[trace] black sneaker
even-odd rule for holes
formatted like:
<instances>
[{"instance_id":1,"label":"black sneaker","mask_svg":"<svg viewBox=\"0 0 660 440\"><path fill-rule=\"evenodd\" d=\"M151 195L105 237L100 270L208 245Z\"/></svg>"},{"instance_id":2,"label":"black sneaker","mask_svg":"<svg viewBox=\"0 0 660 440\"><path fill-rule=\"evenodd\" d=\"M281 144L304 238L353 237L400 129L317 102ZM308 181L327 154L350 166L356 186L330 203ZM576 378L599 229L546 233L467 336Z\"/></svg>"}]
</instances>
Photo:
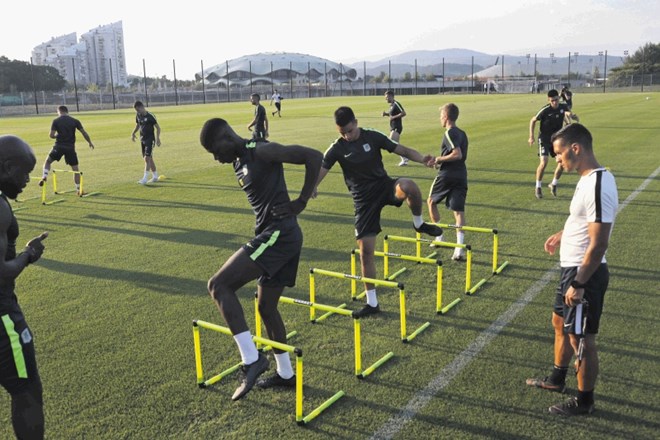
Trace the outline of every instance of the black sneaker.
<instances>
[{"instance_id":1,"label":"black sneaker","mask_svg":"<svg viewBox=\"0 0 660 440\"><path fill-rule=\"evenodd\" d=\"M294 375L290 378L286 379L282 378L276 371L276 373L264 379L260 379L256 384L259 388L265 389L273 387L295 387L296 383L296 376Z\"/></svg>"},{"instance_id":2,"label":"black sneaker","mask_svg":"<svg viewBox=\"0 0 660 440\"><path fill-rule=\"evenodd\" d=\"M361 318L366 316L375 314L380 313L380 309L379 305L373 306L368 305L370 304L366 304L364 307L359 310L355 311L352 313L353 317L357 318Z\"/></svg>"},{"instance_id":3,"label":"black sneaker","mask_svg":"<svg viewBox=\"0 0 660 440\"><path fill-rule=\"evenodd\" d=\"M565 382L558 384L551 382L549 376L542 379L536 378L530 378L526 380L526 385L544 389L555 392L564 393L566 389L566 385Z\"/></svg>"},{"instance_id":4,"label":"black sneaker","mask_svg":"<svg viewBox=\"0 0 660 440\"><path fill-rule=\"evenodd\" d=\"M260 352L257 361L254 362L248 365L243 365L240 367L241 377L241 383L232 396L232 400L236 401L244 396L252 389L256 382L258 377L267 370L269 366L269 362L265 355Z\"/></svg>"},{"instance_id":5,"label":"black sneaker","mask_svg":"<svg viewBox=\"0 0 660 440\"><path fill-rule=\"evenodd\" d=\"M535 195L537 199L539 199L543 198L542 191L540 187L537 187L535 190Z\"/></svg>"},{"instance_id":6,"label":"black sneaker","mask_svg":"<svg viewBox=\"0 0 660 440\"><path fill-rule=\"evenodd\" d=\"M414 228L417 232L422 233L424 233L431 236L435 238L436 237L441 236L443 233L443 229L439 227L436 225L424 222L419 228L415 227Z\"/></svg>"},{"instance_id":7,"label":"black sneaker","mask_svg":"<svg viewBox=\"0 0 660 440\"><path fill-rule=\"evenodd\" d=\"M590 405L579 405L577 397L573 397L563 403L552 406L549 408L549 412L555 414L566 416L584 415L593 413L595 406L593 403Z\"/></svg>"},{"instance_id":8,"label":"black sneaker","mask_svg":"<svg viewBox=\"0 0 660 440\"><path fill-rule=\"evenodd\" d=\"M550 190L552 195L555 197L557 197L557 185L555 185L549 184L548 186Z\"/></svg>"}]
</instances>

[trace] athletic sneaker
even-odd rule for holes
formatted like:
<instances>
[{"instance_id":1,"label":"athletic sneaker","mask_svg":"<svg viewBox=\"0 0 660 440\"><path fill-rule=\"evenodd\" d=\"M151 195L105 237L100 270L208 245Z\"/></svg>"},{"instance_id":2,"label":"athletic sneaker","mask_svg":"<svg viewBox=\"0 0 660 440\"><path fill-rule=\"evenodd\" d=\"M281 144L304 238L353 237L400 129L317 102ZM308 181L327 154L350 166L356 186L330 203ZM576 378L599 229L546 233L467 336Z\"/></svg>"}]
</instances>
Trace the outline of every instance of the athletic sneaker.
<instances>
[{"instance_id":1,"label":"athletic sneaker","mask_svg":"<svg viewBox=\"0 0 660 440\"><path fill-rule=\"evenodd\" d=\"M400 162L399 162L398 166L407 166L409 159L404 157L402 157Z\"/></svg>"},{"instance_id":2,"label":"athletic sneaker","mask_svg":"<svg viewBox=\"0 0 660 440\"><path fill-rule=\"evenodd\" d=\"M241 383L232 396L232 400L236 401L244 396L252 389L256 382L258 377L268 369L269 365L269 361L263 353L259 352L259 356L256 361L248 365L243 365L240 367L241 379Z\"/></svg>"},{"instance_id":3,"label":"athletic sneaker","mask_svg":"<svg viewBox=\"0 0 660 440\"><path fill-rule=\"evenodd\" d=\"M141 179L136 183L143 185L145 185L148 181L149 180L145 177Z\"/></svg>"},{"instance_id":4,"label":"athletic sneaker","mask_svg":"<svg viewBox=\"0 0 660 440\"><path fill-rule=\"evenodd\" d=\"M577 397L572 397L563 403L552 406L548 409L550 413L557 414L565 416L584 415L593 413L595 406L593 403L590 405L579 405Z\"/></svg>"},{"instance_id":5,"label":"athletic sneaker","mask_svg":"<svg viewBox=\"0 0 660 440\"><path fill-rule=\"evenodd\" d=\"M436 244L444 241L444 239L443 235L441 235L436 237L435 237L433 241L429 244L429 247L435 248L436 247L440 247L440 246Z\"/></svg>"},{"instance_id":6,"label":"athletic sneaker","mask_svg":"<svg viewBox=\"0 0 660 440\"><path fill-rule=\"evenodd\" d=\"M557 197L557 185L555 185L549 184L548 186L550 190L552 195L555 197Z\"/></svg>"},{"instance_id":7,"label":"athletic sneaker","mask_svg":"<svg viewBox=\"0 0 660 440\"><path fill-rule=\"evenodd\" d=\"M455 248L452 256L451 259L457 261L462 261L466 260L466 252L464 248Z\"/></svg>"},{"instance_id":8,"label":"athletic sneaker","mask_svg":"<svg viewBox=\"0 0 660 440\"><path fill-rule=\"evenodd\" d=\"M42 178L38 183L39 186L41 187L45 184L47 179L46 178Z\"/></svg>"},{"instance_id":9,"label":"athletic sneaker","mask_svg":"<svg viewBox=\"0 0 660 440\"><path fill-rule=\"evenodd\" d=\"M535 195L537 199L541 199L543 197L541 188L539 187L538 186L535 190Z\"/></svg>"},{"instance_id":10,"label":"athletic sneaker","mask_svg":"<svg viewBox=\"0 0 660 440\"><path fill-rule=\"evenodd\" d=\"M550 377L546 375L546 377L542 379L536 378L530 378L526 380L526 385L544 389L555 392L564 393L566 389L566 385L565 382L559 383L561 384L556 384L550 381Z\"/></svg>"},{"instance_id":11,"label":"athletic sneaker","mask_svg":"<svg viewBox=\"0 0 660 440\"><path fill-rule=\"evenodd\" d=\"M442 228L438 227L437 225L431 224L425 222L418 228L419 227L414 227L415 230L420 233L424 233L433 237L443 236L443 232Z\"/></svg>"},{"instance_id":12,"label":"athletic sneaker","mask_svg":"<svg viewBox=\"0 0 660 440\"><path fill-rule=\"evenodd\" d=\"M272 375L266 378L258 380L256 384L259 388L265 389L275 387L295 387L296 383L296 376L294 375L290 378L286 379L282 378L277 372Z\"/></svg>"},{"instance_id":13,"label":"athletic sneaker","mask_svg":"<svg viewBox=\"0 0 660 440\"><path fill-rule=\"evenodd\" d=\"M379 305L373 306L368 305L370 304L366 304L364 307L359 310L355 311L352 313L353 317L358 318L366 317L366 316L375 314L380 313L380 309Z\"/></svg>"},{"instance_id":14,"label":"athletic sneaker","mask_svg":"<svg viewBox=\"0 0 660 440\"><path fill-rule=\"evenodd\" d=\"M155 175L151 177L153 178L148 181L154 183L157 182L158 182L159 176Z\"/></svg>"}]
</instances>

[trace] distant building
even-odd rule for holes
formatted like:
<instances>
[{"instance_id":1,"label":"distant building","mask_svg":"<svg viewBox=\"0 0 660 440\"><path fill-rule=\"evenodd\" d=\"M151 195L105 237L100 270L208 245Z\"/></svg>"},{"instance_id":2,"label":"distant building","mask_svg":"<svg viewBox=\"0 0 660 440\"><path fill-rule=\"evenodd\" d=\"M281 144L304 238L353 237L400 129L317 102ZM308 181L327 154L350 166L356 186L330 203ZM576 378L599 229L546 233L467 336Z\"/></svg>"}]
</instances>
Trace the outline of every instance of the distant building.
<instances>
[{"instance_id":1,"label":"distant building","mask_svg":"<svg viewBox=\"0 0 660 440\"><path fill-rule=\"evenodd\" d=\"M76 84L81 85L96 84L102 87L111 83L115 85L128 85L127 76L122 21L107 25L101 26L82 35L78 43L76 33L72 33L53 38L49 41L36 46L32 52L32 59L34 64L54 67L67 82L73 84L75 79Z\"/></svg>"},{"instance_id":2,"label":"distant building","mask_svg":"<svg viewBox=\"0 0 660 440\"><path fill-rule=\"evenodd\" d=\"M281 53L263 53L248 55L209 67L197 73L196 77L204 80L206 84L221 87L256 85L284 85L289 84L298 85L310 83L337 82L342 81L351 82L357 80L357 73L355 69L329 60L309 55L293 53L279 52Z\"/></svg>"}]
</instances>

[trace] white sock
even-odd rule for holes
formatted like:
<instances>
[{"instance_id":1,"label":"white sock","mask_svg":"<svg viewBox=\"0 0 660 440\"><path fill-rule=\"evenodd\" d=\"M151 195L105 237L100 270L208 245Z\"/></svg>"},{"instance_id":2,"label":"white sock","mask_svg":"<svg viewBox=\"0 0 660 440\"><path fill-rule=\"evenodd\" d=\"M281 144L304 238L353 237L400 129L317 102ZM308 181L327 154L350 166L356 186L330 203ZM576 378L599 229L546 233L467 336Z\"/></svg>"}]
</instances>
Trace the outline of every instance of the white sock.
<instances>
[{"instance_id":1,"label":"white sock","mask_svg":"<svg viewBox=\"0 0 660 440\"><path fill-rule=\"evenodd\" d=\"M538 180L536 182L536 188L541 188L542 186L542 181Z\"/></svg>"},{"instance_id":2,"label":"white sock","mask_svg":"<svg viewBox=\"0 0 660 440\"><path fill-rule=\"evenodd\" d=\"M459 230L458 229L456 234L457 236L457 244L464 244L464 232Z\"/></svg>"},{"instance_id":3,"label":"white sock","mask_svg":"<svg viewBox=\"0 0 660 440\"><path fill-rule=\"evenodd\" d=\"M252 339L252 336L248 330L244 332L240 333L233 336L238 347L241 355L242 361L244 365L248 365L258 360L258 352L255 344Z\"/></svg>"},{"instance_id":4,"label":"white sock","mask_svg":"<svg viewBox=\"0 0 660 440\"><path fill-rule=\"evenodd\" d=\"M294 376L294 374L291 363L290 359L289 352L282 353L275 353L274 356L276 361L277 367L277 371L278 375L284 379L289 379Z\"/></svg>"},{"instance_id":5,"label":"white sock","mask_svg":"<svg viewBox=\"0 0 660 440\"><path fill-rule=\"evenodd\" d=\"M158 177L158 173L155 171L153 171L152 174L152 178L157 179Z\"/></svg>"},{"instance_id":6,"label":"white sock","mask_svg":"<svg viewBox=\"0 0 660 440\"><path fill-rule=\"evenodd\" d=\"M145 171L143 177L143 178L145 181L148 177L148 171Z\"/></svg>"},{"instance_id":7,"label":"white sock","mask_svg":"<svg viewBox=\"0 0 660 440\"><path fill-rule=\"evenodd\" d=\"M444 240L444 234L441 235L436 237L435 237L434 241L436 241L443 242Z\"/></svg>"},{"instance_id":8,"label":"white sock","mask_svg":"<svg viewBox=\"0 0 660 440\"><path fill-rule=\"evenodd\" d=\"M49 169L43 169L42 179L46 179L49 173Z\"/></svg>"},{"instance_id":9,"label":"white sock","mask_svg":"<svg viewBox=\"0 0 660 440\"><path fill-rule=\"evenodd\" d=\"M553 177L553 181L552 179L551 185L555 186L558 185L558 179L554 178Z\"/></svg>"},{"instance_id":10,"label":"white sock","mask_svg":"<svg viewBox=\"0 0 660 440\"><path fill-rule=\"evenodd\" d=\"M422 216L417 216L413 215L413 222L415 227L418 228L424 223Z\"/></svg>"},{"instance_id":11,"label":"white sock","mask_svg":"<svg viewBox=\"0 0 660 440\"><path fill-rule=\"evenodd\" d=\"M77 190L79 191L80 189L80 184L75 184Z\"/></svg>"},{"instance_id":12,"label":"white sock","mask_svg":"<svg viewBox=\"0 0 660 440\"><path fill-rule=\"evenodd\" d=\"M378 304L377 296L376 291L375 289L371 289L366 291L367 304L375 308Z\"/></svg>"}]
</instances>

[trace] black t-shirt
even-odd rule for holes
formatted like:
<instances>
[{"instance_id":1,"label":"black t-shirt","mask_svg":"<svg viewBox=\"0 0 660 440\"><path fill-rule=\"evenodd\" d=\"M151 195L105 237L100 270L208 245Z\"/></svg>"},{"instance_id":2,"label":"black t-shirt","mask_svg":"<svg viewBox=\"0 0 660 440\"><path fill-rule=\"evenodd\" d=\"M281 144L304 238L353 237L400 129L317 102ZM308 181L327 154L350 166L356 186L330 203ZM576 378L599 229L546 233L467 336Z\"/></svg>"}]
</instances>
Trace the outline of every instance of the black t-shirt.
<instances>
[{"instance_id":1,"label":"black t-shirt","mask_svg":"<svg viewBox=\"0 0 660 440\"><path fill-rule=\"evenodd\" d=\"M342 169L345 182L356 203L367 201L374 197L374 193L383 181L389 178L383 166L381 149L391 153L395 150L398 144L379 131L366 128L360 128L360 134L357 140L349 142L343 138L339 138L331 144L324 154L322 166L329 171L337 161Z\"/></svg>"},{"instance_id":2,"label":"black t-shirt","mask_svg":"<svg viewBox=\"0 0 660 440\"><path fill-rule=\"evenodd\" d=\"M15 280L3 280L2 286L0 284L0 315L1 315L11 312L20 311L14 291L15 285ZM8 229L5 231L7 239L7 247L5 255L5 261L13 260L16 256L16 243L19 233L19 225L12 211L11 216L11 220ZM7 209L11 210L9 202L4 194L0 194L0 204L5 204Z\"/></svg>"},{"instance_id":3,"label":"black t-shirt","mask_svg":"<svg viewBox=\"0 0 660 440\"><path fill-rule=\"evenodd\" d=\"M438 175L457 177L467 177L467 171L465 163L467 159L468 151L468 139L466 133L462 130L454 126L445 132L441 147L441 156L445 156L451 153L456 148L460 148L462 155L462 159L457 161L452 161L442 162L438 171Z\"/></svg>"},{"instance_id":4,"label":"black t-shirt","mask_svg":"<svg viewBox=\"0 0 660 440\"><path fill-rule=\"evenodd\" d=\"M262 142L249 142L242 150L240 155L233 163L234 170L240 186L246 194L256 216L255 233L258 234L274 222L282 221L273 218L272 211L273 206L291 201L290 200L284 176L282 162L268 162L258 159L255 155L255 151Z\"/></svg>"},{"instance_id":5,"label":"black t-shirt","mask_svg":"<svg viewBox=\"0 0 660 440\"><path fill-rule=\"evenodd\" d=\"M140 131L140 135L142 140L151 140L155 139L154 127L157 123L155 116L151 113L147 111L144 115L137 113L136 116L136 124L139 124Z\"/></svg>"},{"instance_id":6,"label":"black t-shirt","mask_svg":"<svg viewBox=\"0 0 660 440\"><path fill-rule=\"evenodd\" d=\"M56 138L55 145L63 147L75 147L76 137L76 130L83 130L83 127L80 121L66 114L64 114L54 119L51 126L51 131L56 131Z\"/></svg>"},{"instance_id":7,"label":"black t-shirt","mask_svg":"<svg viewBox=\"0 0 660 440\"><path fill-rule=\"evenodd\" d=\"M388 113L391 116L396 116L403 113L403 107L398 101L394 100L391 104ZM398 118L390 121L390 129L402 129L402 118Z\"/></svg>"},{"instance_id":8,"label":"black t-shirt","mask_svg":"<svg viewBox=\"0 0 660 440\"><path fill-rule=\"evenodd\" d=\"M255 108L255 116L256 118L255 131L260 132L262 133L266 131L265 127L266 111L264 106L260 104L258 104Z\"/></svg>"},{"instance_id":9,"label":"black t-shirt","mask_svg":"<svg viewBox=\"0 0 660 440\"><path fill-rule=\"evenodd\" d=\"M554 110L550 104L546 104L536 115L536 120L540 121L540 126L539 137L541 141L549 143L552 135L563 127L565 112L570 111L565 103L559 103L558 107Z\"/></svg>"}]
</instances>

